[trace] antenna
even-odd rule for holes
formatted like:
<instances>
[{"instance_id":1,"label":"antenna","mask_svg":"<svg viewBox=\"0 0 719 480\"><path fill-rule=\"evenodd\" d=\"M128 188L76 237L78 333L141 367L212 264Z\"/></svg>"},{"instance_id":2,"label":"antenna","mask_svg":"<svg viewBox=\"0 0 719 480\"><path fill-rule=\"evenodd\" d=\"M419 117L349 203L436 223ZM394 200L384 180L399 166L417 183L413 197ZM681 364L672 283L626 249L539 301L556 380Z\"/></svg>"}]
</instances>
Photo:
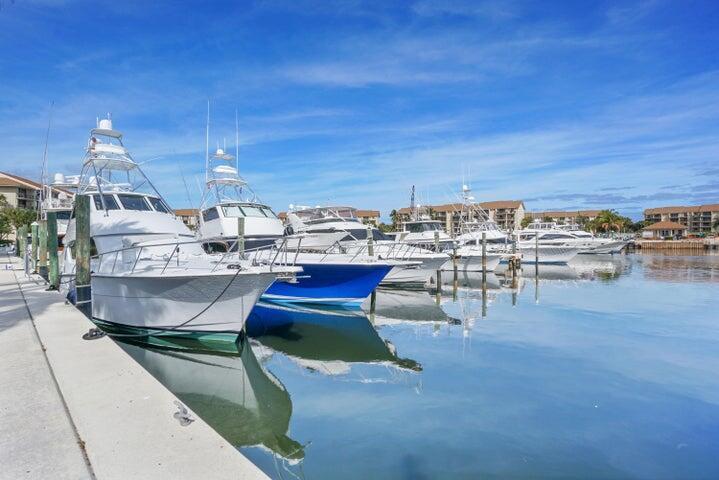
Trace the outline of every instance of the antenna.
<instances>
[{"instance_id":1,"label":"antenna","mask_svg":"<svg viewBox=\"0 0 719 480\"><path fill-rule=\"evenodd\" d=\"M235 112L235 124L236 130L235 134L236 146L236 155L235 157L236 165L235 167L239 176L239 134L238 115L238 111L236 107Z\"/></svg>"},{"instance_id":2,"label":"antenna","mask_svg":"<svg viewBox=\"0 0 719 480\"><path fill-rule=\"evenodd\" d=\"M52 112L54 104L54 101L51 101L49 108L48 119L48 123L43 154L43 159L41 173L41 183L42 187L41 192L41 205L46 200L45 196L49 193L45 189L47 184L49 189L47 174L47 158L49 139L49 135L51 127L52 117ZM52 194L50 190L50 197L52 197Z\"/></svg>"},{"instance_id":3,"label":"antenna","mask_svg":"<svg viewBox=\"0 0 719 480\"><path fill-rule=\"evenodd\" d=\"M206 131L206 166L205 170L206 178L206 182L209 181L208 173L209 169L209 141L210 119L210 102L208 98L207 103L207 108Z\"/></svg>"}]
</instances>

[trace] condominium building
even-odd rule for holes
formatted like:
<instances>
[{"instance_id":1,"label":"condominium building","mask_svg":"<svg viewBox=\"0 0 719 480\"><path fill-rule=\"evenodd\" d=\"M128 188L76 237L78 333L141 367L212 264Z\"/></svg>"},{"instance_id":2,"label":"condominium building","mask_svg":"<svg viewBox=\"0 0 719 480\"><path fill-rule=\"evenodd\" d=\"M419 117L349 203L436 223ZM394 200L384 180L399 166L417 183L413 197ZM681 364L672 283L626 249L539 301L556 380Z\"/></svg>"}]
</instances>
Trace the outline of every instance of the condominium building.
<instances>
[{"instance_id":1,"label":"condominium building","mask_svg":"<svg viewBox=\"0 0 719 480\"><path fill-rule=\"evenodd\" d=\"M376 210L356 210L356 214L357 218L361 220L365 224L370 224L376 226L378 226L380 222L380 211Z\"/></svg>"},{"instance_id":2,"label":"condominium building","mask_svg":"<svg viewBox=\"0 0 719 480\"><path fill-rule=\"evenodd\" d=\"M600 214L601 210L579 210L575 211L549 211L527 212L524 216L534 220L542 220L549 217L551 220L560 224L579 224L582 219L589 221L593 220Z\"/></svg>"},{"instance_id":3,"label":"condominium building","mask_svg":"<svg viewBox=\"0 0 719 480\"><path fill-rule=\"evenodd\" d=\"M40 200L41 184L19 176L3 172L0 172L0 195L4 196L10 207L37 210Z\"/></svg>"},{"instance_id":4,"label":"condominium building","mask_svg":"<svg viewBox=\"0 0 719 480\"><path fill-rule=\"evenodd\" d=\"M674 206L645 209L644 213L645 221L650 224L661 222L673 222L686 226L689 234L706 233L718 230L712 226L719 218L719 204L707 204L709 205L689 206Z\"/></svg>"},{"instance_id":5,"label":"condominium building","mask_svg":"<svg viewBox=\"0 0 719 480\"><path fill-rule=\"evenodd\" d=\"M490 219L496 222L500 229L507 231L513 231L521 228L521 222L525 214L524 202L517 200L509 200L507 201L496 201L479 203L480 207L488 213ZM454 235L459 233L463 222L479 220L475 212L474 218L467 218L466 212L463 214L463 204L459 203L432 205L423 205L423 209L434 220L441 222L447 234ZM408 206L397 211L397 221L404 222L410 220L411 211Z\"/></svg>"}]
</instances>

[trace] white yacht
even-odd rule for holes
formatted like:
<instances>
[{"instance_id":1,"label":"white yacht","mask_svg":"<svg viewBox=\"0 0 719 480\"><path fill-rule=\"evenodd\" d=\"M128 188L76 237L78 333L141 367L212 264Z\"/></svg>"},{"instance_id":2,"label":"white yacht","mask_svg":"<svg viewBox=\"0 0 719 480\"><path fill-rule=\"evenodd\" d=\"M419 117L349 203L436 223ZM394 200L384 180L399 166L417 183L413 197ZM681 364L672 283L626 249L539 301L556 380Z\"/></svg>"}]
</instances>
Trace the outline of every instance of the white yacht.
<instances>
[{"instance_id":1,"label":"white yacht","mask_svg":"<svg viewBox=\"0 0 719 480\"><path fill-rule=\"evenodd\" d=\"M124 146L121 132L114 129L110 118L98 121L97 127L91 130L77 193L90 196L90 228L92 255L91 265L92 317L99 325L129 327L164 334L184 334L225 332L235 334L241 331L247 317L260 296L277 278L290 276L299 269L274 265L256 265L238 256L212 256L207 254L189 229L174 214ZM63 268L63 282L74 291L76 220L71 218L67 229Z\"/></svg>"},{"instance_id":2,"label":"white yacht","mask_svg":"<svg viewBox=\"0 0 719 480\"><path fill-rule=\"evenodd\" d=\"M626 241L596 237L590 233L582 230L576 225L559 225L554 222L546 222L536 221L531 223L524 229L520 233L520 241L525 240L531 240L537 235L540 244L548 246L564 246L577 248L578 253L588 254L597 253L619 253L626 245Z\"/></svg>"},{"instance_id":3,"label":"white yacht","mask_svg":"<svg viewBox=\"0 0 719 480\"><path fill-rule=\"evenodd\" d=\"M291 206L288 216L289 227L295 232L318 235L322 234L327 235L326 248L331 249L334 243L340 250L349 254L369 254L369 241L371 237L372 255L379 259L400 261L406 263L394 266L383 280L381 285L423 285L450 259L446 254L432 251L415 245L394 241L373 225L365 225L356 217L356 209L344 206L307 207ZM338 241L333 238L338 232L342 236Z\"/></svg>"},{"instance_id":4,"label":"white yacht","mask_svg":"<svg viewBox=\"0 0 719 480\"><path fill-rule=\"evenodd\" d=\"M63 240L67 230L73 207L72 193L64 188L65 184L58 184L61 177L64 183L64 177L60 176L56 175L55 180L52 184L47 183L44 178L41 193L41 198L40 207L43 218L47 218L46 215L49 212L54 212L57 220L57 226L58 246L63 246Z\"/></svg>"}]
</instances>

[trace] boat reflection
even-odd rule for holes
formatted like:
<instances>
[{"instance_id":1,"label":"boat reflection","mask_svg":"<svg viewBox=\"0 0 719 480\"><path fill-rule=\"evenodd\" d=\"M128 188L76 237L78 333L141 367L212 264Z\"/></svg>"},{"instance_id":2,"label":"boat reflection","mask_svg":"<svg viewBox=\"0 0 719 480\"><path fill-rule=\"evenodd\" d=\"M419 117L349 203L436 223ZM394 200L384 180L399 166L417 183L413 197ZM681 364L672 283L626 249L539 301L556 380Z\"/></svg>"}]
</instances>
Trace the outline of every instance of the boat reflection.
<instances>
[{"instance_id":1,"label":"boat reflection","mask_svg":"<svg viewBox=\"0 0 719 480\"><path fill-rule=\"evenodd\" d=\"M206 351L194 352L187 349L181 351L142 346L126 342L118 342L124 350L191 409L235 447L262 446L291 462L303 460L305 453L302 445L287 435L293 404L283 384L271 373L264 369L257 358L250 343L245 339L238 344L238 351L235 355L210 353Z\"/></svg>"},{"instance_id":2,"label":"boat reflection","mask_svg":"<svg viewBox=\"0 0 719 480\"><path fill-rule=\"evenodd\" d=\"M407 322L445 322L449 319L439 306L435 296L426 290L380 288L375 291L374 300L371 298L365 301L362 308L368 311L373 321L376 326Z\"/></svg>"},{"instance_id":3,"label":"boat reflection","mask_svg":"<svg viewBox=\"0 0 719 480\"><path fill-rule=\"evenodd\" d=\"M638 258L645 278L658 281L669 282L695 283L700 282L719 282L719 255L714 254L696 255L666 255L659 253L642 253Z\"/></svg>"},{"instance_id":4,"label":"boat reflection","mask_svg":"<svg viewBox=\"0 0 719 480\"><path fill-rule=\"evenodd\" d=\"M396 368L417 372L422 370L421 364L413 360L399 357L393 344L381 338L363 311L336 309L328 307L317 307L287 306L261 302L255 306L247 322L247 331L250 336L256 338L263 345L288 356L293 362L305 368L328 375L341 375L349 373L353 363L381 363L391 365Z\"/></svg>"}]
</instances>

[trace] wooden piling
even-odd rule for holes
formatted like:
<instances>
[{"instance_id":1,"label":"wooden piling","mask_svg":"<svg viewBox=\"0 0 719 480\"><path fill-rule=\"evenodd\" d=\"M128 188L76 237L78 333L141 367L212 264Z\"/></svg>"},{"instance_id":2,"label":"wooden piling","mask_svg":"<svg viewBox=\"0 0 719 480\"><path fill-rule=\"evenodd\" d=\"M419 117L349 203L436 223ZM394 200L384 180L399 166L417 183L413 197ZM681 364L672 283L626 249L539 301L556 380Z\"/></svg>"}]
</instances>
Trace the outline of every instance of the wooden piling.
<instances>
[{"instance_id":1,"label":"wooden piling","mask_svg":"<svg viewBox=\"0 0 719 480\"><path fill-rule=\"evenodd\" d=\"M76 271L75 276L76 298L76 304L79 306L88 305L91 301L91 278L90 265L91 243L90 220L90 197L87 195L77 195L75 198L75 218L76 236L74 248L75 250L75 261Z\"/></svg>"},{"instance_id":2,"label":"wooden piling","mask_svg":"<svg viewBox=\"0 0 719 480\"><path fill-rule=\"evenodd\" d=\"M39 248L38 269L37 269L40 276L47 280L48 276L47 260L48 248L47 228L47 224L46 220L40 220L38 229L39 241Z\"/></svg>"},{"instance_id":3,"label":"wooden piling","mask_svg":"<svg viewBox=\"0 0 719 480\"><path fill-rule=\"evenodd\" d=\"M18 246L17 253L20 258L24 258L27 246L27 226L22 226L17 229L17 238Z\"/></svg>"},{"instance_id":4,"label":"wooden piling","mask_svg":"<svg viewBox=\"0 0 719 480\"><path fill-rule=\"evenodd\" d=\"M374 256L374 244L372 229L371 225L367 225L367 244L368 254L370 257Z\"/></svg>"},{"instance_id":5,"label":"wooden piling","mask_svg":"<svg viewBox=\"0 0 719 480\"><path fill-rule=\"evenodd\" d=\"M539 260L538 249L538 235L535 235L535 276L539 277L538 276L539 264L538 258Z\"/></svg>"},{"instance_id":6,"label":"wooden piling","mask_svg":"<svg viewBox=\"0 0 719 480\"><path fill-rule=\"evenodd\" d=\"M47 225L47 245L49 261L48 277L51 289L57 290L59 286L59 271L58 248L57 221L57 217L56 212L48 212L46 221Z\"/></svg>"},{"instance_id":7,"label":"wooden piling","mask_svg":"<svg viewBox=\"0 0 719 480\"><path fill-rule=\"evenodd\" d=\"M38 247L39 244L38 239L38 223L34 221L31 225L31 260L30 265L32 273L37 273L37 269Z\"/></svg>"},{"instance_id":8,"label":"wooden piling","mask_svg":"<svg viewBox=\"0 0 719 480\"><path fill-rule=\"evenodd\" d=\"M482 232L482 268L483 272L486 272L487 268L487 260L486 255L487 251L486 232Z\"/></svg>"}]
</instances>

